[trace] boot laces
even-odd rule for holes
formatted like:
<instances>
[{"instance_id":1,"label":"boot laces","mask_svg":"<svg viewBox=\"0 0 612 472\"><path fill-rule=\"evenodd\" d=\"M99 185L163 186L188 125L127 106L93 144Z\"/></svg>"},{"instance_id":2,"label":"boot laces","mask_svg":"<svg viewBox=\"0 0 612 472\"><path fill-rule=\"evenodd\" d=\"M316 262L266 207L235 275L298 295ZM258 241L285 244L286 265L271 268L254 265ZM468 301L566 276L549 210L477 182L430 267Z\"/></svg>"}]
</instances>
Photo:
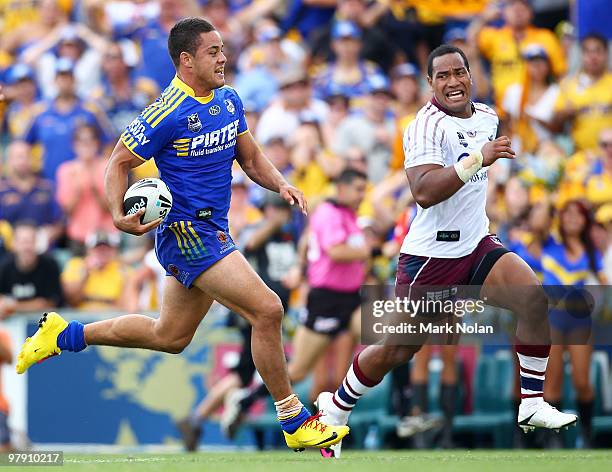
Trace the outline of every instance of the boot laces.
<instances>
[{"instance_id":1,"label":"boot laces","mask_svg":"<svg viewBox=\"0 0 612 472\"><path fill-rule=\"evenodd\" d=\"M305 428L309 427L313 429L318 430L322 433L326 432L327 425L319 421L319 419L322 415L321 410L316 414L311 416L303 423L301 427Z\"/></svg>"}]
</instances>

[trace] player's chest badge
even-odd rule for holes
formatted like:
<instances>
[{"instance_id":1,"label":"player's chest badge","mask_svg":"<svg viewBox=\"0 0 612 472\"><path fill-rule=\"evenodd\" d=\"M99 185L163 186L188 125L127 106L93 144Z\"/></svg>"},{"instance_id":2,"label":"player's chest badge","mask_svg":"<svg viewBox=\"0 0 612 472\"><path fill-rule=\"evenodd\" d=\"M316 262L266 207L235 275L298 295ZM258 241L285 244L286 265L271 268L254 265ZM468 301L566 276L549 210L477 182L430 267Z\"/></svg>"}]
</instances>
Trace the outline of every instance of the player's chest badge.
<instances>
[{"instance_id":1,"label":"player's chest badge","mask_svg":"<svg viewBox=\"0 0 612 472\"><path fill-rule=\"evenodd\" d=\"M202 129L202 124L197 113L188 116L188 130L195 133L198 132Z\"/></svg>"},{"instance_id":2,"label":"player's chest badge","mask_svg":"<svg viewBox=\"0 0 612 472\"><path fill-rule=\"evenodd\" d=\"M224 100L226 107L227 111L232 114L236 113L235 112L235 107L232 101L228 99L226 99Z\"/></svg>"},{"instance_id":3,"label":"player's chest badge","mask_svg":"<svg viewBox=\"0 0 612 472\"><path fill-rule=\"evenodd\" d=\"M475 131L467 131L467 133L468 137L473 138L475 138L477 134L477 132Z\"/></svg>"},{"instance_id":4,"label":"player's chest badge","mask_svg":"<svg viewBox=\"0 0 612 472\"><path fill-rule=\"evenodd\" d=\"M217 105L213 105L208 110L210 115L214 116L219 115L220 111L221 113L221 108Z\"/></svg>"}]
</instances>

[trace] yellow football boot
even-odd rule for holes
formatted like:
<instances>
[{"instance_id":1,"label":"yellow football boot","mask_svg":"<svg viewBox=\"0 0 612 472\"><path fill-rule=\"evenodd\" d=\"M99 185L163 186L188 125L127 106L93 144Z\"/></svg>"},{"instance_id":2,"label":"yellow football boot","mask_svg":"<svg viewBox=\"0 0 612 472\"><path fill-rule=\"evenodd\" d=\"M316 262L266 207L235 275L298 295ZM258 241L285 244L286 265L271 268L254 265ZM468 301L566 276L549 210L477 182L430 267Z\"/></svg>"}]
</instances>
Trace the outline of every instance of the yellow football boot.
<instances>
[{"instance_id":1,"label":"yellow football boot","mask_svg":"<svg viewBox=\"0 0 612 472\"><path fill-rule=\"evenodd\" d=\"M26 339L18 355L17 359L16 370L18 374L22 374L31 366L35 363L40 362L52 356L58 355L62 352L57 345L57 336L64 330L68 324L60 315L54 312L44 313L38 324L38 329L34 335Z\"/></svg>"},{"instance_id":2,"label":"yellow football boot","mask_svg":"<svg viewBox=\"0 0 612 472\"><path fill-rule=\"evenodd\" d=\"M328 447L337 443L343 439L349 432L349 427L345 425L338 426L334 426L323 423L318 420L322 413L321 412L310 417L292 434L283 431L287 446L297 452L302 451L306 448L315 448L319 449Z\"/></svg>"}]
</instances>

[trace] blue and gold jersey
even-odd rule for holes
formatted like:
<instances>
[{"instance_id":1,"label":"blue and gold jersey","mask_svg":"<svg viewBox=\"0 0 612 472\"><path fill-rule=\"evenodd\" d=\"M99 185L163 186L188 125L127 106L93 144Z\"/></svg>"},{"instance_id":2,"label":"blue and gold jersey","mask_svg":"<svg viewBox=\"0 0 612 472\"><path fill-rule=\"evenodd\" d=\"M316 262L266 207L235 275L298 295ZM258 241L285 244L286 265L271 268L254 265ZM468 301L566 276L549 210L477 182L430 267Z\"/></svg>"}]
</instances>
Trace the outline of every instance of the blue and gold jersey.
<instances>
[{"instance_id":1,"label":"blue and gold jersey","mask_svg":"<svg viewBox=\"0 0 612 472\"><path fill-rule=\"evenodd\" d=\"M569 260L566 249L562 243L555 239L551 238L542 250L543 285L583 286L587 284L588 280L594 278L597 274L593 273L589 265L589 259L586 251L575 261ZM602 257L600 253L596 251L595 256L595 264L596 272L600 272L603 267Z\"/></svg>"},{"instance_id":2,"label":"blue and gold jersey","mask_svg":"<svg viewBox=\"0 0 612 472\"><path fill-rule=\"evenodd\" d=\"M237 137L248 132L243 105L235 90L227 86L214 90L206 97L196 97L194 90L176 76L158 99L144 110L124 131L120 139L131 152L144 161L154 158L161 178L169 188L173 197L173 206L160 231L178 221L206 221L221 231L227 231L228 225L227 216L231 195L231 169L236 150Z\"/></svg>"}]
</instances>

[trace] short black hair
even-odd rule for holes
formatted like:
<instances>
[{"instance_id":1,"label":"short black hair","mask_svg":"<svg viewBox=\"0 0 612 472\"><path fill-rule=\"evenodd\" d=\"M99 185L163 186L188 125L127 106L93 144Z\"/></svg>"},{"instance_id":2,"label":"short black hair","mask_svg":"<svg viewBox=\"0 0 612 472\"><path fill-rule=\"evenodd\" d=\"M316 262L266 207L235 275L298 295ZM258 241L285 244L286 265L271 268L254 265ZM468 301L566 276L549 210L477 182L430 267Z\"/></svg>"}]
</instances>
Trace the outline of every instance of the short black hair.
<instances>
[{"instance_id":1,"label":"short black hair","mask_svg":"<svg viewBox=\"0 0 612 472\"><path fill-rule=\"evenodd\" d=\"M170 32L168 39L168 51L174 65L178 68L180 61L180 56L181 52L187 52L194 56L201 42L200 34L207 33L217 29L209 22L201 18L191 17L179 21L173 27Z\"/></svg>"},{"instance_id":2,"label":"short black hair","mask_svg":"<svg viewBox=\"0 0 612 472\"><path fill-rule=\"evenodd\" d=\"M592 32L584 36L580 42L581 46L584 46L584 43L588 40L594 40L600 42L606 51L608 51L609 47L608 41L604 36L599 33L595 32Z\"/></svg>"},{"instance_id":3,"label":"short black hair","mask_svg":"<svg viewBox=\"0 0 612 472\"><path fill-rule=\"evenodd\" d=\"M443 44L434 49L428 56L428 60L427 67L428 75L431 79L433 71L433 60L437 57L449 54L458 53L460 54L464 62L464 64L469 73L470 70L469 63L467 58L463 50L455 46L448 44Z\"/></svg>"},{"instance_id":4,"label":"short black hair","mask_svg":"<svg viewBox=\"0 0 612 472\"><path fill-rule=\"evenodd\" d=\"M338 176L336 179L336 184L351 184L354 180L358 179L362 179L367 181L367 175L363 172L353 168L345 168Z\"/></svg>"}]
</instances>

